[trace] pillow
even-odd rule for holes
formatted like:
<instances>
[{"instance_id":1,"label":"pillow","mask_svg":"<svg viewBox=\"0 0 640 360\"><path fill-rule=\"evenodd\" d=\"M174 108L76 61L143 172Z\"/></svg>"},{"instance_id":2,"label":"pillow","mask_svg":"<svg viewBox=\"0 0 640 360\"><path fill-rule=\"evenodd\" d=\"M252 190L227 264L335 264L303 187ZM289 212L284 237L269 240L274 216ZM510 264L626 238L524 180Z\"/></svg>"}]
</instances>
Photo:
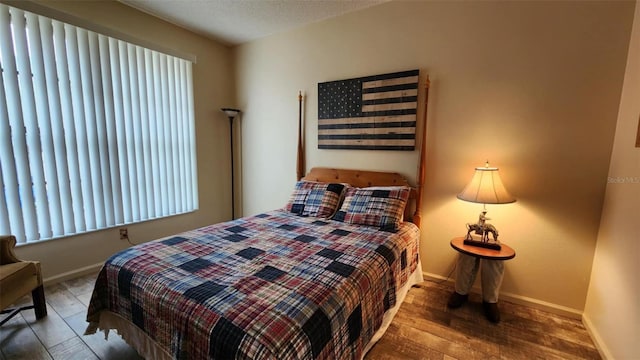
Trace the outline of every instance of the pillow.
<instances>
[{"instance_id":1,"label":"pillow","mask_svg":"<svg viewBox=\"0 0 640 360\"><path fill-rule=\"evenodd\" d=\"M340 208L331 219L351 224L375 226L385 230L396 230L402 220L405 207L410 194L410 188L402 186L394 186L390 187L375 187L361 188L349 187L346 192L344 200Z\"/></svg>"},{"instance_id":2,"label":"pillow","mask_svg":"<svg viewBox=\"0 0 640 360\"><path fill-rule=\"evenodd\" d=\"M285 210L303 216L307 216L324 218L328 218L332 216L338 208L345 185L337 183L324 183L301 180L296 183L295 189L291 196L289 201L285 207Z\"/></svg>"}]
</instances>

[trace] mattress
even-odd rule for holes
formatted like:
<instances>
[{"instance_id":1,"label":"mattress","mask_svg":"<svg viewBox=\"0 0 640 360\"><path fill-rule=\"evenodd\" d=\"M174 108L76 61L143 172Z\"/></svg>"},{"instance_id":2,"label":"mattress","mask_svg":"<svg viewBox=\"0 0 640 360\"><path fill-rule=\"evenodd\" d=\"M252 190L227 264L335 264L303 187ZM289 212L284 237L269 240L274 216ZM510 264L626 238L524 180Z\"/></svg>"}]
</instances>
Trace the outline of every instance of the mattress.
<instances>
[{"instance_id":1,"label":"mattress","mask_svg":"<svg viewBox=\"0 0 640 360\"><path fill-rule=\"evenodd\" d=\"M415 225L405 222L392 231L311 217L301 217L280 209L254 216L209 226L136 246L118 253L108 259L98 275L87 316L87 334L115 329L143 356L150 359L361 359L386 328L409 286L421 279L418 250L419 230Z\"/></svg>"}]
</instances>

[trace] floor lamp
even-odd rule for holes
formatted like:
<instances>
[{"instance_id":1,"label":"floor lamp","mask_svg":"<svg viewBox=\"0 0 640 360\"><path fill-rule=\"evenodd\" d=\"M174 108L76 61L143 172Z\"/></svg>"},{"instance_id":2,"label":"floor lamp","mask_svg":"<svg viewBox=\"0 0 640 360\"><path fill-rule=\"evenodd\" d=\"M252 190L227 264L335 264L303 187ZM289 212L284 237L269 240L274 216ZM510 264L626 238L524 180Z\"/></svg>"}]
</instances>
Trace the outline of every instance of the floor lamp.
<instances>
[{"instance_id":1,"label":"floor lamp","mask_svg":"<svg viewBox=\"0 0 640 360\"><path fill-rule=\"evenodd\" d=\"M232 219L235 219L235 191L234 168L234 152L233 121L235 118L241 111L237 109L229 108L220 108L227 116L229 120L230 130L230 154L231 164L231 201Z\"/></svg>"}]
</instances>

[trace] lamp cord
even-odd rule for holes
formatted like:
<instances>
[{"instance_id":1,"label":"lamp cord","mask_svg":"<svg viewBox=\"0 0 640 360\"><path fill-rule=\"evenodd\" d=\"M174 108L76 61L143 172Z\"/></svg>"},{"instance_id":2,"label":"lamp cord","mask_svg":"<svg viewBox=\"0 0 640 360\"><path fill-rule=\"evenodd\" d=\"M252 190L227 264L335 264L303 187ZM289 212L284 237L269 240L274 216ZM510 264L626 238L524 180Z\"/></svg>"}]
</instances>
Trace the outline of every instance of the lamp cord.
<instances>
[{"instance_id":1,"label":"lamp cord","mask_svg":"<svg viewBox=\"0 0 640 360\"><path fill-rule=\"evenodd\" d=\"M130 237L128 234L126 239L129 244L133 246L139 245L137 243L133 243L130 239Z\"/></svg>"},{"instance_id":2,"label":"lamp cord","mask_svg":"<svg viewBox=\"0 0 640 360\"><path fill-rule=\"evenodd\" d=\"M433 282L437 284L441 284L448 281L455 270L457 266L457 261L455 261L452 268L445 279L437 280L431 280L431 282Z\"/></svg>"}]
</instances>

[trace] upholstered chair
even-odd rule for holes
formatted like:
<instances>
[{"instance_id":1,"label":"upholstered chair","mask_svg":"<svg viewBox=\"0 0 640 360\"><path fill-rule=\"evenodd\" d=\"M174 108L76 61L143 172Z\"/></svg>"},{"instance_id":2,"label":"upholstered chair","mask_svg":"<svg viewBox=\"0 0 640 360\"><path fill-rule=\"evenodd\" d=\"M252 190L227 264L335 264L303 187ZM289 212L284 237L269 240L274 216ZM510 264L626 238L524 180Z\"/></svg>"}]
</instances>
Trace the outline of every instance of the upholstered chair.
<instances>
[{"instance_id":1,"label":"upholstered chair","mask_svg":"<svg viewBox=\"0 0 640 360\"><path fill-rule=\"evenodd\" d=\"M10 235L0 235L0 308L3 314L9 314L0 320L0 326L6 322L21 311L28 309L34 309L36 318L40 319L47 315L40 263L36 261L23 261L17 258L14 252L16 241L15 237ZM21 298L31 292L33 305L7 309L11 305Z\"/></svg>"}]
</instances>

